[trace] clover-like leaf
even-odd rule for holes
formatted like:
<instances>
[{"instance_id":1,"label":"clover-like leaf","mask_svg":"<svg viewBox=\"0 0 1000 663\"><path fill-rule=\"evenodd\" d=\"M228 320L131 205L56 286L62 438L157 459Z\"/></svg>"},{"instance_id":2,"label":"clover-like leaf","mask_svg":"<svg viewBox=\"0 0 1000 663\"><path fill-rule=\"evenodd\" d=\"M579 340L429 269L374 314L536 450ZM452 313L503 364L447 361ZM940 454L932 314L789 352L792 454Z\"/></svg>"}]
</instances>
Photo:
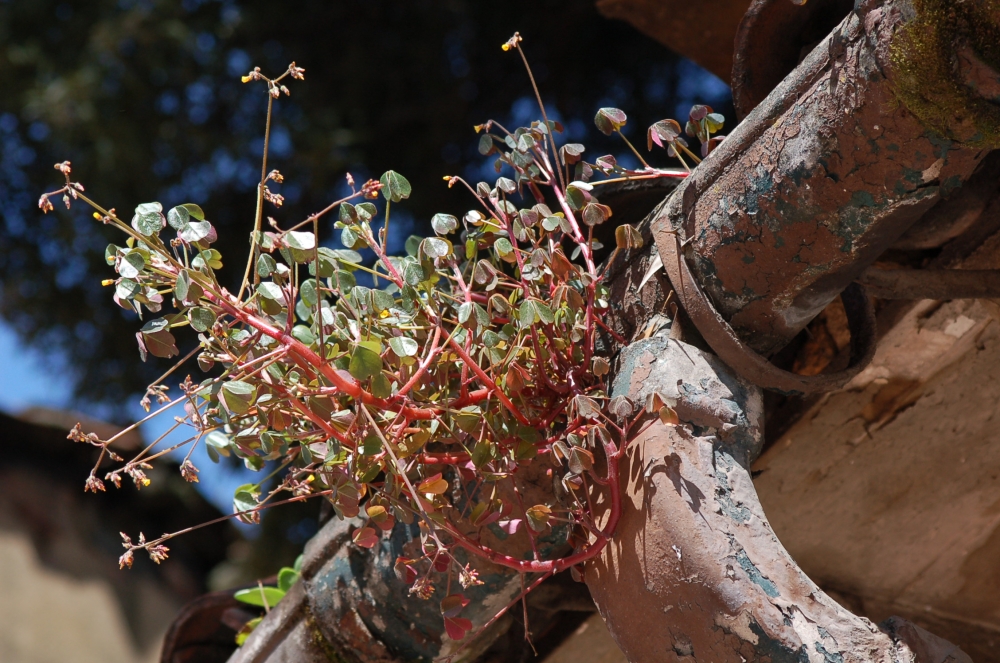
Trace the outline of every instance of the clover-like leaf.
<instances>
[{"instance_id":1,"label":"clover-like leaf","mask_svg":"<svg viewBox=\"0 0 1000 663\"><path fill-rule=\"evenodd\" d=\"M171 227L177 230L178 237L188 243L198 242L209 237L213 230L211 224L203 219L200 207L189 205L174 206L167 214L167 221ZM191 207L195 208L202 219L200 220L191 214Z\"/></svg>"},{"instance_id":2,"label":"clover-like leaf","mask_svg":"<svg viewBox=\"0 0 1000 663\"><path fill-rule=\"evenodd\" d=\"M528 525L534 532L543 532L548 525L550 516L552 512L550 507L542 504L539 504L526 509L526 516Z\"/></svg>"},{"instance_id":3,"label":"clover-like leaf","mask_svg":"<svg viewBox=\"0 0 1000 663\"><path fill-rule=\"evenodd\" d=\"M410 184L407 179L395 171L389 170L383 174L380 180L382 187L381 191L386 200L393 202L397 202L410 197L412 189Z\"/></svg>"},{"instance_id":4,"label":"clover-like leaf","mask_svg":"<svg viewBox=\"0 0 1000 663\"><path fill-rule=\"evenodd\" d=\"M441 258L451 254L453 250L452 245L448 240L436 237L428 237L421 241L419 248L420 254L432 259L437 258Z\"/></svg>"},{"instance_id":5,"label":"clover-like leaf","mask_svg":"<svg viewBox=\"0 0 1000 663\"><path fill-rule=\"evenodd\" d=\"M371 377L379 373L382 368L382 360L380 354L368 345L361 343L354 345L351 355L348 369L351 375L356 379L363 380Z\"/></svg>"},{"instance_id":6,"label":"clover-like leaf","mask_svg":"<svg viewBox=\"0 0 1000 663\"><path fill-rule=\"evenodd\" d=\"M470 620L462 617L444 617L445 628L448 635L452 640L460 640L464 638L467 633L473 629L473 625Z\"/></svg>"},{"instance_id":7,"label":"clover-like leaf","mask_svg":"<svg viewBox=\"0 0 1000 663\"><path fill-rule=\"evenodd\" d=\"M628 224L623 224L617 227L615 231L616 247L620 249L628 250L640 248L644 245L641 233L635 227Z\"/></svg>"},{"instance_id":8,"label":"clover-like leaf","mask_svg":"<svg viewBox=\"0 0 1000 663\"><path fill-rule=\"evenodd\" d=\"M676 120L670 119L665 119L657 122L650 126L647 131L647 149L652 149L653 143L660 147L664 147L664 143L669 144L673 143L680 135L682 131L680 125Z\"/></svg>"},{"instance_id":9,"label":"clover-like leaf","mask_svg":"<svg viewBox=\"0 0 1000 663\"><path fill-rule=\"evenodd\" d=\"M151 236L159 232L166 225L166 221L162 213L162 205L158 202L153 202L149 203L144 203L137 206L131 224L134 229L140 234L144 236Z\"/></svg>"},{"instance_id":10,"label":"clover-like leaf","mask_svg":"<svg viewBox=\"0 0 1000 663\"><path fill-rule=\"evenodd\" d=\"M286 243L290 248L302 251L311 250L316 247L316 240L315 236L312 232L296 231L291 231L285 234L284 239Z\"/></svg>"},{"instance_id":11,"label":"clover-like leaf","mask_svg":"<svg viewBox=\"0 0 1000 663\"><path fill-rule=\"evenodd\" d=\"M376 531L376 530L370 527L364 527L357 530L353 533L352 538L355 544L361 547L369 549L373 548L378 544L379 536Z\"/></svg>"},{"instance_id":12,"label":"clover-like leaf","mask_svg":"<svg viewBox=\"0 0 1000 663\"><path fill-rule=\"evenodd\" d=\"M454 215L439 213L433 216L431 220L432 227L436 234L441 235L446 235L456 230L458 226L458 220Z\"/></svg>"},{"instance_id":13,"label":"clover-like leaf","mask_svg":"<svg viewBox=\"0 0 1000 663\"><path fill-rule=\"evenodd\" d=\"M626 114L622 110L615 108L607 107L599 109L595 117L595 124L598 129L606 135L610 135L626 124L627 120Z\"/></svg>"},{"instance_id":14,"label":"clover-like leaf","mask_svg":"<svg viewBox=\"0 0 1000 663\"><path fill-rule=\"evenodd\" d=\"M451 594L443 599L440 604L441 614L445 617L454 617L458 616L464 607L469 604L470 599L461 594Z\"/></svg>"},{"instance_id":15,"label":"clover-like leaf","mask_svg":"<svg viewBox=\"0 0 1000 663\"><path fill-rule=\"evenodd\" d=\"M398 357L411 357L416 355L419 349L419 346L416 340L406 337L393 337L388 340L388 345Z\"/></svg>"},{"instance_id":16,"label":"clover-like leaf","mask_svg":"<svg viewBox=\"0 0 1000 663\"><path fill-rule=\"evenodd\" d=\"M194 307L189 310L187 315L192 328L196 331L204 333L210 330L215 323L217 318L216 314L210 309L202 307Z\"/></svg>"},{"instance_id":17,"label":"clover-like leaf","mask_svg":"<svg viewBox=\"0 0 1000 663\"><path fill-rule=\"evenodd\" d=\"M417 487L417 493L439 495L445 493L449 487L449 483L443 479L441 473L436 473L422 481Z\"/></svg>"},{"instance_id":18,"label":"clover-like leaf","mask_svg":"<svg viewBox=\"0 0 1000 663\"><path fill-rule=\"evenodd\" d=\"M220 399L229 412L236 414L244 414L251 408L256 399L257 393L257 387L249 382L232 380L223 384L220 393Z\"/></svg>"}]
</instances>

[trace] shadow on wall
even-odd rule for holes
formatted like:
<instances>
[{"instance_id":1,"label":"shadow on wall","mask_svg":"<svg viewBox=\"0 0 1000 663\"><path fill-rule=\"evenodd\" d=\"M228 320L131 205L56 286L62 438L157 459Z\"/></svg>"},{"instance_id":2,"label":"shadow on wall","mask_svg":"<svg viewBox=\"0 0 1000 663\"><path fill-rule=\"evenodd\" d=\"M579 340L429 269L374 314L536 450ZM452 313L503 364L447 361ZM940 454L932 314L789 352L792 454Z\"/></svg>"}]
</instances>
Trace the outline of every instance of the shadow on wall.
<instances>
[{"instance_id":1,"label":"shadow on wall","mask_svg":"<svg viewBox=\"0 0 1000 663\"><path fill-rule=\"evenodd\" d=\"M31 423L0 413L0 442L4 451L4 463L0 470L0 636L0 660L21 663L158 661L161 638L180 606L205 591L208 572L225 559L227 546L236 534L226 525L209 527L176 540L169 563L158 566L146 559L137 559L132 571L119 571L116 558L121 554L119 531L157 535L220 515L172 468L163 467L151 486L136 495L132 486L96 495L84 494L82 487L95 459L93 447L67 442L64 424L55 417L54 426ZM35 416L53 421L52 414L35 412Z\"/></svg>"}]
</instances>

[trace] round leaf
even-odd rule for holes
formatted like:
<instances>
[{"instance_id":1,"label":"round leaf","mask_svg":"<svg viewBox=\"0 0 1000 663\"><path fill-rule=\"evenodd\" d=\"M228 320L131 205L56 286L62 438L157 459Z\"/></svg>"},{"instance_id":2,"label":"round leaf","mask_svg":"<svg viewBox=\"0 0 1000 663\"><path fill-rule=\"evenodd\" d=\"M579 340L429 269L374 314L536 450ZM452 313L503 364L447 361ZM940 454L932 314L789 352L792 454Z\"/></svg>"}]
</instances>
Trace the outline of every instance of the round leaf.
<instances>
[{"instance_id":1,"label":"round leaf","mask_svg":"<svg viewBox=\"0 0 1000 663\"><path fill-rule=\"evenodd\" d=\"M595 117L595 124L600 131L606 135L610 135L626 124L627 118L625 113L619 109L607 107L600 109Z\"/></svg>"},{"instance_id":2,"label":"round leaf","mask_svg":"<svg viewBox=\"0 0 1000 663\"><path fill-rule=\"evenodd\" d=\"M162 213L162 205L156 201L151 203L143 203L136 207L135 214L132 220L132 227L143 236L151 236L158 232L165 226L166 222Z\"/></svg>"},{"instance_id":3,"label":"round leaf","mask_svg":"<svg viewBox=\"0 0 1000 663\"><path fill-rule=\"evenodd\" d=\"M369 378L379 373L382 367L382 361L379 353L363 345L359 344L354 347L352 352L348 368L351 375L355 378L361 380Z\"/></svg>"},{"instance_id":4,"label":"round leaf","mask_svg":"<svg viewBox=\"0 0 1000 663\"><path fill-rule=\"evenodd\" d=\"M389 346L398 357L408 357L417 355L419 347L417 341L406 337L391 337L388 342Z\"/></svg>"},{"instance_id":5,"label":"round leaf","mask_svg":"<svg viewBox=\"0 0 1000 663\"><path fill-rule=\"evenodd\" d=\"M457 229L458 225L458 219L454 216L448 214L438 213L433 216L431 220L432 229L439 235L446 235Z\"/></svg>"},{"instance_id":6,"label":"round leaf","mask_svg":"<svg viewBox=\"0 0 1000 663\"><path fill-rule=\"evenodd\" d=\"M398 202L409 197L411 193L411 185L403 176L392 170L390 170L383 174L380 180L382 187L382 193L386 200L393 202Z\"/></svg>"}]
</instances>

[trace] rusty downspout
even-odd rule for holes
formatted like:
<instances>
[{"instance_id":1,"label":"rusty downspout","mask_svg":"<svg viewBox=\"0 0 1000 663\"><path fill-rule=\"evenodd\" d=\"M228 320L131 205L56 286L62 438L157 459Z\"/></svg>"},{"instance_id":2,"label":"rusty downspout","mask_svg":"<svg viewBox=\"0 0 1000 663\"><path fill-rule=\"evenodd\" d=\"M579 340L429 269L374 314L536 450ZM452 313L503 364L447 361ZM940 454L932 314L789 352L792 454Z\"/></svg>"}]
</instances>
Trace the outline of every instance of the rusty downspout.
<instances>
[{"instance_id":1,"label":"rusty downspout","mask_svg":"<svg viewBox=\"0 0 1000 663\"><path fill-rule=\"evenodd\" d=\"M997 23L993 3L952 3L945 0L863 2L801 63L657 211L651 226L660 250L676 234L688 242L684 254L699 283L739 336L758 352L768 354L781 348L942 196L968 179L987 152L998 144L1000 110L969 87L956 82L959 56L995 32ZM965 80L996 80L996 74L984 63L995 60L993 50L962 58Z\"/></svg>"},{"instance_id":2,"label":"rusty downspout","mask_svg":"<svg viewBox=\"0 0 1000 663\"><path fill-rule=\"evenodd\" d=\"M989 150L997 146L998 110L993 104L999 11L995 2L928 0L860 1L854 10L652 216L651 229L664 264L680 251L699 287L742 339L757 352L767 354L781 348L945 193L966 181ZM663 330L624 349L619 359L614 392L640 400L654 390L676 399L681 425L668 428L655 419L631 444L623 466L626 506L612 546L587 568L587 582L611 632L632 663L670 661L727 663L741 661L940 662L970 660L960 649L896 617L878 627L837 605L803 574L772 533L753 489L749 468L760 443L760 391L753 378ZM683 305L685 295L673 272L672 280ZM711 343L712 329L700 333Z\"/></svg>"}]
</instances>

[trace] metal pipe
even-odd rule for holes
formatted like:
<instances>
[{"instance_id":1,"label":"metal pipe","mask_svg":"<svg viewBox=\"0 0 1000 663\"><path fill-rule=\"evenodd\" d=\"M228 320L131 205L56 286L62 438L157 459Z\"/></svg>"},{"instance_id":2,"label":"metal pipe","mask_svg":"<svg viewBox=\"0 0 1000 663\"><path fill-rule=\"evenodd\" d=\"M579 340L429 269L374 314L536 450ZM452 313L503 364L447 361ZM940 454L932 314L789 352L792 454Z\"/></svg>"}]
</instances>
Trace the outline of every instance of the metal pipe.
<instances>
[{"instance_id":1,"label":"metal pipe","mask_svg":"<svg viewBox=\"0 0 1000 663\"><path fill-rule=\"evenodd\" d=\"M686 242L685 256L697 280L722 315L751 348L766 355L781 348L941 197L967 180L990 148L998 144L997 114L979 113L976 94L967 87L951 96L914 99L913 69L919 65L925 73L927 90L951 89L934 77L947 68L962 39L972 40L996 27L998 20L984 9L962 7L963 12L976 15L956 26L947 17L935 22L946 0L894 0L887 2L863 1L743 122L657 212L651 227L660 251L678 235ZM917 31L941 47L930 51L912 35Z\"/></svg>"}]
</instances>

